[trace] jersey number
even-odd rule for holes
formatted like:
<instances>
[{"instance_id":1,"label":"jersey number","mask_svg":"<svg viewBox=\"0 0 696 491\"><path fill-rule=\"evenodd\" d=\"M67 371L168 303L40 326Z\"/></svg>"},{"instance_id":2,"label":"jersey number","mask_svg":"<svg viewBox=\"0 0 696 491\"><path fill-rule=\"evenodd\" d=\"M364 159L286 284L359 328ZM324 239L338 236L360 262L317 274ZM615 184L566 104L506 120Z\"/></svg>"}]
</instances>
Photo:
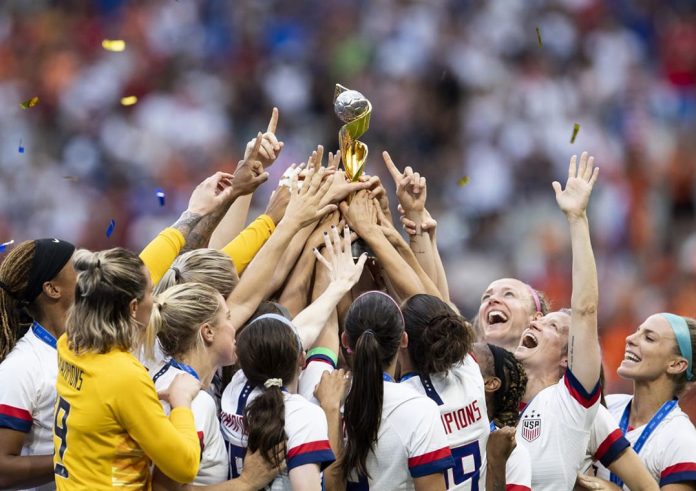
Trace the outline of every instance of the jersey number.
<instances>
[{"instance_id":1,"label":"jersey number","mask_svg":"<svg viewBox=\"0 0 696 491\"><path fill-rule=\"evenodd\" d=\"M61 442L58 455L59 461L62 461L55 464L54 473L59 476L64 478L68 478L68 472L62 462L67 446L67 420L70 409L69 403L61 397L59 397L55 410L54 429L54 434Z\"/></svg>"},{"instance_id":2,"label":"jersey number","mask_svg":"<svg viewBox=\"0 0 696 491\"><path fill-rule=\"evenodd\" d=\"M454 485L458 485L470 479L471 483L470 489L476 491L479 489L479 481L481 462L481 456L478 441L474 441L466 445L451 449L451 451L454 461L454 467L446 471L445 476L448 489Z\"/></svg>"}]
</instances>

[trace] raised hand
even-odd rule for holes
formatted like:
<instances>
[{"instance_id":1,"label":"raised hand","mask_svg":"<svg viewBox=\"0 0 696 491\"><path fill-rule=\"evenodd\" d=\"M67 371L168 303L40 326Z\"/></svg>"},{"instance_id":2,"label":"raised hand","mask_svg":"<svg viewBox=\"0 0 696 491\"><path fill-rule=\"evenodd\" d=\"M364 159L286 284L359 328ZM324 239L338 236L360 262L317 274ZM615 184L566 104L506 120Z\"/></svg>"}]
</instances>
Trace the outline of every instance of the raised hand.
<instances>
[{"instance_id":1,"label":"raised hand","mask_svg":"<svg viewBox=\"0 0 696 491\"><path fill-rule=\"evenodd\" d=\"M247 195L253 193L261 184L267 180L269 175L264 169L262 161L261 151L263 143L263 134L259 132L257 136L253 141L254 145L248 155L245 155L245 159L239 162L235 171L234 176L235 180L234 185L237 196Z\"/></svg>"},{"instance_id":2,"label":"raised hand","mask_svg":"<svg viewBox=\"0 0 696 491\"><path fill-rule=\"evenodd\" d=\"M366 237L369 233L374 232L377 225L377 212L375 203L368 195L368 191L363 190L356 193L351 200L350 205L344 201L340 203L340 210L348 225L361 237Z\"/></svg>"},{"instance_id":3,"label":"raised hand","mask_svg":"<svg viewBox=\"0 0 696 491\"><path fill-rule=\"evenodd\" d=\"M408 166L404 169L404 173L400 172L392 160L388 152L384 151L382 154L385 164L391 175L396 186L396 191L397 197L406 214L419 213L424 209L427 194L426 181L425 177L421 177L418 172L413 172L412 168Z\"/></svg>"},{"instance_id":4,"label":"raised hand","mask_svg":"<svg viewBox=\"0 0 696 491\"><path fill-rule=\"evenodd\" d=\"M423 219L420 225L420 230L424 232L428 232L432 239L434 235L437 227L437 222L429 213L426 208L423 211ZM400 221L405 232L409 235L416 235L419 233L418 228L418 224L405 216L404 211L401 205L399 205L398 210L400 214Z\"/></svg>"},{"instance_id":5,"label":"raised hand","mask_svg":"<svg viewBox=\"0 0 696 491\"><path fill-rule=\"evenodd\" d=\"M322 205L322 201L330 186L331 181L324 179L326 172L325 168L321 167L317 169L313 166L308 166L308 171L301 189L299 189L297 174L291 177L290 201L286 209L285 218L295 221L295 224L301 228L306 226L318 220L324 215L337 209L337 206L333 204Z\"/></svg>"},{"instance_id":6,"label":"raised hand","mask_svg":"<svg viewBox=\"0 0 696 491\"><path fill-rule=\"evenodd\" d=\"M593 168L594 157L588 155L587 151L581 154L579 165L576 165L577 159L576 154L571 157L568 170L568 178L564 190L558 180L552 183L556 196L556 200L560 208L568 218L576 218L585 216L590 195L594 185L598 178L599 168Z\"/></svg>"},{"instance_id":7,"label":"raised hand","mask_svg":"<svg viewBox=\"0 0 696 491\"><path fill-rule=\"evenodd\" d=\"M330 282L341 286L343 290L347 291L353 287L360 278L365 263L367 259L367 254L363 253L359 258L357 263L354 262L351 247L351 236L350 229L346 226L344 229L344 235L342 239L339 235L338 228L332 226L331 232L324 234L326 259L315 247L314 253L318 261L322 263L329 271Z\"/></svg>"},{"instance_id":8,"label":"raised hand","mask_svg":"<svg viewBox=\"0 0 696 491\"><path fill-rule=\"evenodd\" d=\"M264 169L273 164L280 154L284 146L284 142L278 140L275 134L277 127L279 116L278 108L274 107L272 113L266 132L261 135L262 137L260 146L257 150L257 159L262 165ZM245 151L244 160L248 160L251 156L255 146L256 139L252 139L247 144Z\"/></svg>"},{"instance_id":9,"label":"raised hand","mask_svg":"<svg viewBox=\"0 0 696 491\"><path fill-rule=\"evenodd\" d=\"M325 203L337 203L347 198L352 193L369 188L369 182L352 182L347 179L343 171L336 171L334 175L330 177L331 181L331 185L325 197Z\"/></svg>"},{"instance_id":10,"label":"raised hand","mask_svg":"<svg viewBox=\"0 0 696 491\"><path fill-rule=\"evenodd\" d=\"M193 191L190 198L187 211L203 216L210 213L220 206L228 203L234 195L235 190L233 184L234 176L230 174L222 172L217 172L200 183Z\"/></svg>"},{"instance_id":11,"label":"raised hand","mask_svg":"<svg viewBox=\"0 0 696 491\"><path fill-rule=\"evenodd\" d=\"M287 186L280 185L272 193L264 214L270 217L276 225L278 224L284 215L286 209L290 198L290 192Z\"/></svg>"}]
</instances>

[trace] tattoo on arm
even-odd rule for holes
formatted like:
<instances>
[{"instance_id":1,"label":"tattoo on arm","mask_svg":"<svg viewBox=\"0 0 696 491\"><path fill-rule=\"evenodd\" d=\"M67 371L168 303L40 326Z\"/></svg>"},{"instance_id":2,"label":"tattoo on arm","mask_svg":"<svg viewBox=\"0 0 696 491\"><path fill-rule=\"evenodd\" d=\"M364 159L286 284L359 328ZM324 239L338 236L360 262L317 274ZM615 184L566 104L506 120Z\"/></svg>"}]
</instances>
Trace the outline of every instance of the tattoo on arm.
<instances>
[{"instance_id":1,"label":"tattoo on arm","mask_svg":"<svg viewBox=\"0 0 696 491\"><path fill-rule=\"evenodd\" d=\"M568 354L569 352L568 366L572 369L573 365L574 355L574 343L575 337L573 336L572 335L569 341L569 347Z\"/></svg>"},{"instance_id":2,"label":"tattoo on arm","mask_svg":"<svg viewBox=\"0 0 696 491\"><path fill-rule=\"evenodd\" d=\"M203 216L199 214L186 211L180 217L172 226L172 228L178 229L187 240L186 241L188 244L188 237L193 228L199 223Z\"/></svg>"},{"instance_id":3,"label":"tattoo on arm","mask_svg":"<svg viewBox=\"0 0 696 491\"><path fill-rule=\"evenodd\" d=\"M220 208L209 214L201 218L194 226L186 236L186 242L182 252L193 250L200 248L207 247L213 232L223 217L227 210L226 206Z\"/></svg>"}]
</instances>

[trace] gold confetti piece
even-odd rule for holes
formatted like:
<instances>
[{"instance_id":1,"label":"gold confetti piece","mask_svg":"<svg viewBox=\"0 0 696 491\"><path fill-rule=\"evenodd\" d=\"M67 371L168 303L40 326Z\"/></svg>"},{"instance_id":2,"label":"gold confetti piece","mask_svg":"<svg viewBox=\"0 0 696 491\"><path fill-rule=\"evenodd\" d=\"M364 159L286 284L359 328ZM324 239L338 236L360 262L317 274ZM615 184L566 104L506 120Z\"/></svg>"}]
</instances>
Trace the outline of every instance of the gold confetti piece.
<instances>
[{"instance_id":1,"label":"gold confetti piece","mask_svg":"<svg viewBox=\"0 0 696 491\"><path fill-rule=\"evenodd\" d=\"M35 106L39 103L39 98L40 97L36 96L30 99L23 102L20 105L22 109L26 109L31 108Z\"/></svg>"},{"instance_id":2,"label":"gold confetti piece","mask_svg":"<svg viewBox=\"0 0 696 491\"><path fill-rule=\"evenodd\" d=\"M536 32L538 44L541 49L543 47L541 35L539 27L536 27Z\"/></svg>"},{"instance_id":3,"label":"gold confetti piece","mask_svg":"<svg viewBox=\"0 0 696 491\"><path fill-rule=\"evenodd\" d=\"M105 50L115 52L121 52L125 50L126 46L125 41L121 40L110 40L106 39L102 41L102 46Z\"/></svg>"},{"instance_id":4,"label":"gold confetti piece","mask_svg":"<svg viewBox=\"0 0 696 491\"><path fill-rule=\"evenodd\" d=\"M123 106L130 106L136 104L138 100L136 96L129 96L121 98L121 101L120 101Z\"/></svg>"},{"instance_id":5,"label":"gold confetti piece","mask_svg":"<svg viewBox=\"0 0 696 491\"><path fill-rule=\"evenodd\" d=\"M580 125L579 123L575 123L573 129L572 137L571 138L570 143L573 145L578 134L580 129Z\"/></svg>"},{"instance_id":6,"label":"gold confetti piece","mask_svg":"<svg viewBox=\"0 0 696 491\"><path fill-rule=\"evenodd\" d=\"M461 187L462 187L466 186L469 182L469 177L467 176L465 176L459 179L458 178L457 184Z\"/></svg>"}]
</instances>

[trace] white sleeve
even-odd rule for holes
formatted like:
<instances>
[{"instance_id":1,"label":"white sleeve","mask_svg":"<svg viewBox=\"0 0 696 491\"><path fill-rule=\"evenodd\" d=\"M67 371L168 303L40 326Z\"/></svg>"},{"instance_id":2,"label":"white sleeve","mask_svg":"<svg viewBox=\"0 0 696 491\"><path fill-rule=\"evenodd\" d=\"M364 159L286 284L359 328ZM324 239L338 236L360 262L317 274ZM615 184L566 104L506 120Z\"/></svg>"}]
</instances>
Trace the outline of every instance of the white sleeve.
<instances>
[{"instance_id":1,"label":"white sleeve","mask_svg":"<svg viewBox=\"0 0 696 491\"><path fill-rule=\"evenodd\" d=\"M319 405L319 401L314 396L314 390L319 383L324 372L333 372L335 368L331 361L312 357L307 360L307 363L299 378L298 393L303 397L314 404Z\"/></svg>"},{"instance_id":2,"label":"white sleeve","mask_svg":"<svg viewBox=\"0 0 696 491\"><path fill-rule=\"evenodd\" d=\"M38 395L37 385L42 374L33 374L30 369L16 353L11 353L0 365L0 428L6 428L26 433L30 432L33 422L33 416Z\"/></svg>"},{"instance_id":3,"label":"white sleeve","mask_svg":"<svg viewBox=\"0 0 696 491\"><path fill-rule=\"evenodd\" d=\"M597 413L590 430L590 440L588 444L588 452L591 456L593 460L601 462L603 466L607 468L631 445L624 436L610 412L603 406L599 404Z\"/></svg>"},{"instance_id":4,"label":"white sleeve","mask_svg":"<svg viewBox=\"0 0 696 491\"><path fill-rule=\"evenodd\" d=\"M696 431L693 426L688 420L684 419L683 423L679 421L678 431L674 431L670 432L670 444L664 446L661 453L660 472L660 487L677 483L688 483L692 485L696 484Z\"/></svg>"},{"instance_id":5,"label":"white sleeve","mask_svg":"<svg viewBox=\"0 0 696 491\"><path fill-rule=\"evenodd\" d=\"M518 444L512 452L507 460L505 469L506 477L506 491L531 491L531 462L529 453L526 447Z\"/></svg>"},{"instance_id":6,"label":"white sleeve","mask_svg":"<svg viewBox=\"0 0 696 491\"><path fill-rule=\"evenodd\" d=\"M579 381L574 376L570 369L567 369L563 377L556 386L557 397L552 399L559 407L557 413L564 424L576 429L587 430L591 428L600 404L601 387L598 380L596 385L592 391L588 393Z\"/></svg>"},{"instance_id":7,"label":"white sleeve","mask_svg":"<svg viewBox=\"0 0 696 491\"><path fill-rule=\"evenodd\" d=\"M316 463L323 469L336 460L329 443L328 432L328 425L324 411L317 405L305 403L301 405L295 405L292 411L286 411L286 422L285 427L288 438L287 445L287 468L288 472L297 467L311 463Z\"/></svg>"},{"instance_id":8,"label":"white sleeve","mask_svg":"<svg viewBox=\"0 0 696 491\"><path fill-rule=\"evenodd\" d=\"M399 415L404 417L404 421L396 421L399 432L409 432L406 451L408 456L408 465L411 476L416 478L442 472L449 468L454 467L454 462L445 432L441 421L439 408L434 402L426 397L422 396L410 400L403 405Z\"/></svg>"},{"instance_id":9,"label":"white sleeve","mask_svg":"<svg viewBox=\"0 0 696 491\"><path fill-rule=\"evenodd\" d=\"M216 428L211 425L212 420L217 421L215 402L207 392L201 391L193 400L190 407L194 417L194 423L201 447L202 453L208 445L213 435L211 428ZM217 426L216 433L219 433L219 423Z\"/></svg>"}]
</instances>

